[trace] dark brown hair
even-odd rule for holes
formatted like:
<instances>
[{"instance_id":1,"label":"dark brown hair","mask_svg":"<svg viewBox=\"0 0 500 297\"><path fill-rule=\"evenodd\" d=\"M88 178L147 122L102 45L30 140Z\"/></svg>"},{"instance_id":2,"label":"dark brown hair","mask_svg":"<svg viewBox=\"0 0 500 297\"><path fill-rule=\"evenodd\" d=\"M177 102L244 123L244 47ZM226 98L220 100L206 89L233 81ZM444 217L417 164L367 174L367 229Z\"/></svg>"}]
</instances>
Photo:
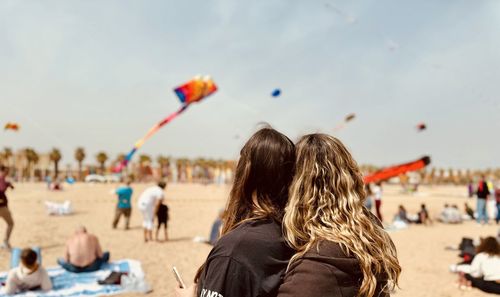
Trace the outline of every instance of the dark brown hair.
<instances>
[{"instance_id":1,"label":"dark brown hair","mask_svg":"<svg viewBox=\"0 0 500 297\"><path fill-rule=\"evenodd\" d=\"M223 220L222 236L235 228L243 222L252 219L270 218L281 221L288 198L288 189L294 175L295 151L294 144L288 137L271 128L263 128L255 133L245 144L240 153L240 158L237 165L233 184Z\"/></svg>"},{"instance_id":2,"label":"dark brown hair","mask_svg":"<svg viewBox=\"0 0 500 297\"><path fill-rule=\"evenodd\" d=\"M37 259L37 255L36 252L29 248L26 248L22 250L20 258L21 259L21 263L27 268L33 268L36 263Z\"/></svg>"},{"instance_id":3,"label":"dark brown hair","mask_svg":"<svg viewBox=\"0 0 500 297\"><path fill-rule=\"evenodd\" d=\"M165 181L160 181L159 183L158 181L158 185L157 183L158 187L160 187L161 189L165 189L167 184L166 183Z\"/></svg>"},{"instance_id":4,"label":"dark brown hair","mask_svg":"<svg viewBox=\"0 0 500 297\"><path fill-rule=\"evenodd\" d=\"M477 248L477 253L481 253L482 252L487 254L491 256L500 256L500 246L496 238L490 236L483 239L482 239L480 244Z\"/></svg>"},{"instance_id":5,"label":"dark brown hair","mask_svg":"<svg viewBox=\"0 0 500 297\"><path fill-rule=\"evenodd\" d=\"M221 236L233 230L246 221L270 218L281 223L284 213L284 209L288 200L288 190L294 175L295 153L295 147L292 141L285 135L271 128L267 127L261 129L252 135L241 150L239 160L237 164L233 184L222 220L222 227ZM205 264L198 271L195 279L197 283Z\"/></svg>"}]
</instances>

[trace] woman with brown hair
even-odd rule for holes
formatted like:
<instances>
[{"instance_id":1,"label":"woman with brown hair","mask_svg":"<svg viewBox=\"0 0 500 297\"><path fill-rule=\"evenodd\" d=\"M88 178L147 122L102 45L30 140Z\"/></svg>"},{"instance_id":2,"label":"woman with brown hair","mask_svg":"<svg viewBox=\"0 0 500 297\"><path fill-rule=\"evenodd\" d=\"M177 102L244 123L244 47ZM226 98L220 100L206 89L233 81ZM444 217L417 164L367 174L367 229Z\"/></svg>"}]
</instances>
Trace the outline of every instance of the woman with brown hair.
<instances>
[{"instance_id":1,"label":"woman with brown hair","mask_svg":"<svg viewBox=\"0 0 500 297\"><path fill-rule=\"evenodd\" d=\"M481 240L480 244L476 250L477 253L470 265L460 265L456 268L459 273L459 284L461 288L466 287L475 287L485 292L489 293L500 294L500 245L496 238L490 236Z\"/></svg>"},{"instance_id":2,"label":"woman with brown hair","mask_svg":"<svg viewBox=\"0 0 500 297\"><path fill-rule=\"evenodd\" d=\"M311 296L319 297L374 296L388 296L390 291L397 285L401 269L398 261L394 244L377 219L364 206L366 196L362 175L358 166L345 146L336 138L323 134L310 134L302 137L296 145L296 173L290 189L290 195L283 222L286 241L298 252L291 259L283 284L279 290L278 297Z\"/></svg>"},{"instance_id":3,"label":"woman with brown hair","mask_svg":"<svg viewBox=\"0 0 500 297\"><path fill-rule=\"evenodd\" d=\"M196 285L186 290L177 288L177 296L216 296L233 297L276 296L277 290L293 252L286 244L282 235L281 223L288 196L288 189L293 177L295 158L294 143L284 135L271 128L264 128L255 133L242 148L236 170L233 185L223 218L221 237L215 244L206 261L199 270L195 279Z\"/></svg>"}]
</instances>

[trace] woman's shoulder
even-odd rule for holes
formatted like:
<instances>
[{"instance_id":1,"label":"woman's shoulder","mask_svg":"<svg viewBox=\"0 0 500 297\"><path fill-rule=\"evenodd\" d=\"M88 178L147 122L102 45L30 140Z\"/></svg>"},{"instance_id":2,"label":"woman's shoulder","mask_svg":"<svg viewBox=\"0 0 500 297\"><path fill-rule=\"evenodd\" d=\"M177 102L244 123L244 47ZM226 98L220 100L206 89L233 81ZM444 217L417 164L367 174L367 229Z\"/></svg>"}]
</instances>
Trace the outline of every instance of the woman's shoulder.
<instances>
[{"instance_id":1,"label":"woman's shoulder","mask_svg":"<svg viewBox=\"0 0 500 297\"><path fill-rule=\"evenodd\" d=\"M258 221L250 221L242 224L227 234L221 237L214 246L212 256L226 256L234 258L245 257L248 255L254 255L264 251L267 254L277 254L285 252L291 255L291 251L284 241L280 224L272 220L260 220Z\"/></svg>"}]
</instances>

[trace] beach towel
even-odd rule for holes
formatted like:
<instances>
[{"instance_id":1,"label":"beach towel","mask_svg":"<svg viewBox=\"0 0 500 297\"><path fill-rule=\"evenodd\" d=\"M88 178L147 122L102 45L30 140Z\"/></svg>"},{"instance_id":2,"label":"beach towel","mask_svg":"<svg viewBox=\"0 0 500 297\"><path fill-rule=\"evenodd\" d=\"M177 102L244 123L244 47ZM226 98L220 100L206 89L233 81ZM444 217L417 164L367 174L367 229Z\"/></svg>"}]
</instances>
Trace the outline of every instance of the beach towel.
<instances>
[{"instance_id":1,"label":"beach towel","mask_svg":"<svg viewBox=\"0 0 500 297\"><path fill-rule=\"evenodd\" d=\"M144 284L144 274L140 262L133 260L122 260L110 263L103 266L99 271L88 273L72 273L67 271L60 267L53 267L46 269L50 277L53 284L53 289L47 292L35 291L24 292L14 296L29 297L33 297L37 296L44 297L62 297L85 296L104 296L115 295L133 291L139 291L145 288L140 288L136 285L131 287L130 277L135 280L135 284L140 283ZM97 281L106 279L113 271L127 273L129 278L125 285L122 280L122 285L100 285ZM8 272L0 272L0 282L5 283ZM0 297L6 297L11 295L4 294L2 289L0 292Z\"/></svg>"}]
</instances>

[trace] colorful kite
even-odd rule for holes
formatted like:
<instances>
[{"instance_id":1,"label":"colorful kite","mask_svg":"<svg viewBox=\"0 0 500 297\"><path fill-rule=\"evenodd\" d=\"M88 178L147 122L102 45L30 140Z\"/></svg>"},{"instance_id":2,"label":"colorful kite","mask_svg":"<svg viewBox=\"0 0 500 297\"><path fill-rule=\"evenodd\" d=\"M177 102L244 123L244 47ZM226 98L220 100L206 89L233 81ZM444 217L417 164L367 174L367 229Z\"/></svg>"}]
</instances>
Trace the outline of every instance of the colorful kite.
<instances>
[{"instance_id":1,"label":"colorful kite","mask_svg":"<svg viewBox=\"0 0 500 297\"><path fill-rule=\"evenodd\" d=\"M387 180L393 177L396 177L400 175L408 172L420 170L420 169L424 168L432 162L429 156L424 157L415 161L403 164L387 167L376 172L370 175L364 177L364 182L367 184Z\"/></svg>"},{"instance_id":2,"label":"colorful kite","mask_svg":"<svg viewBox=\"0 0 500 297\"><path fill-rule=\"evenodd\" d=\"M425 123L419 123L416 127L417 131L420 132L421 132L427 129L427 128Z\"/></svg>"},{"instance_id":3,"label":"colorful kite","mask_svg":"<svg viewBox=\"0 0 500 297\"><path fill-rule=\"evenodd\" d=\"M182 104L179 109L152 127L143 138L137 141L131 151L126 155L124 159L114 170L117 173L121 172L127 165L139 148L153 135L162 127L170 122L183 112L193 103L198 102L214 93L217 89L217 87L212 79L207 76L203 78L197 76L186 83L174 89L174 91Z\"/></svg>"},{"instance_id":4,"label":"colorful kite","mask_svg":"<svg viewBox=\"0 0 500 297\"><path fill-rule=\"evenodd\" d=\"M15 131L17 132L20 128L19 124L11 122L9 122L5 124L4 129L5 130L10 130Z\"/></svg>"},{"instance_id":5,"label":"colorful kite","mask_svg":"<svg viewBox=\"0 0 500 297\"><path fill-rule=\"evenodd\" d=\"M275 89L271 94L272 97L279 97L281 94L281 90L279 89Z\"/></svg>"}]
</instances>

